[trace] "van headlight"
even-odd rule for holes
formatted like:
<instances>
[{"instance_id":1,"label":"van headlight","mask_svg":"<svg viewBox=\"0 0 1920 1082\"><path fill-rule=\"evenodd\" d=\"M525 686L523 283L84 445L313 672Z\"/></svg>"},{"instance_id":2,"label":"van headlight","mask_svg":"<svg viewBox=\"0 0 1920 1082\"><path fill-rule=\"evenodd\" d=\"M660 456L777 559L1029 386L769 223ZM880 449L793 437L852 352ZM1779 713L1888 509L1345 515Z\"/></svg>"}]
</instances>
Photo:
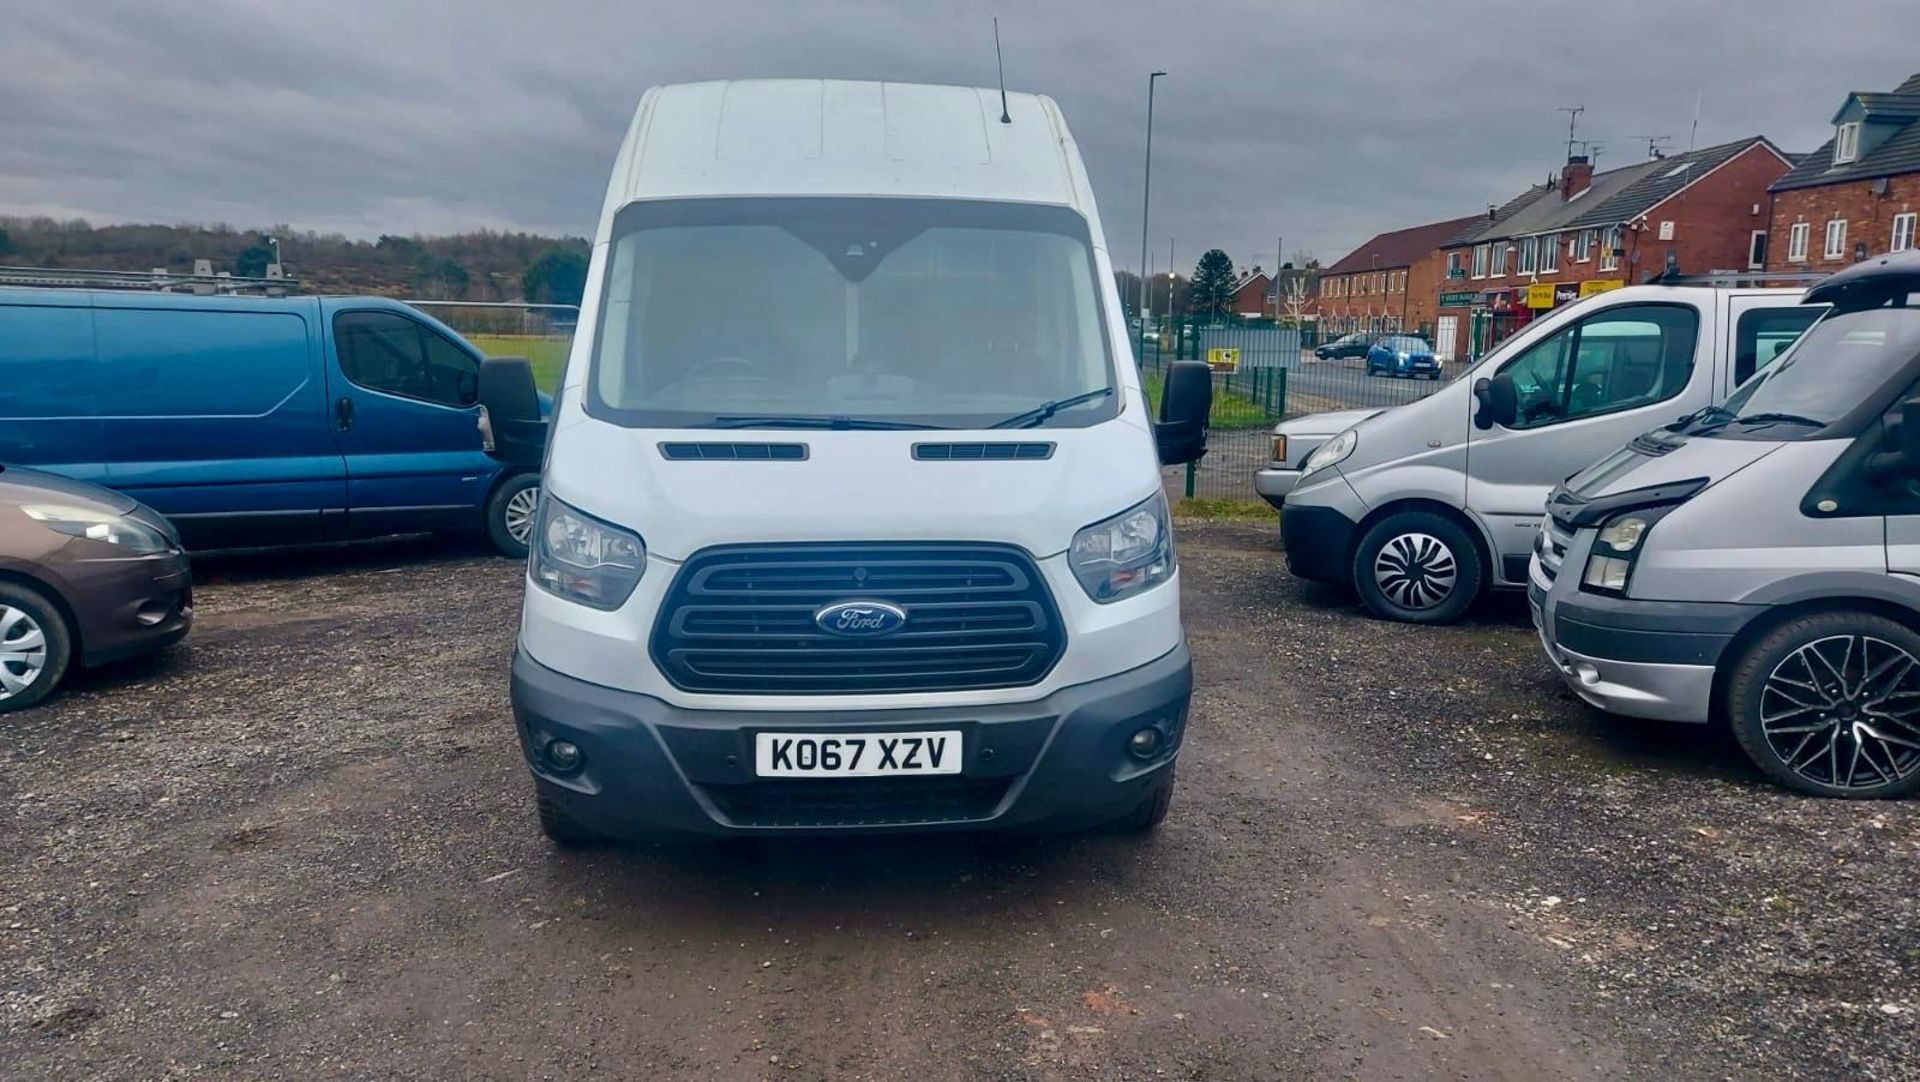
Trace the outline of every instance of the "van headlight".
<instances>
[{"instance_id":1,"label":"van headlight","mask_svg":"<svg viewBox=\"0 0 1920 1082\"><path fill-rule=\"evenodd\" d=\"M637 534L587 515L543 492L539 518L531 546L529 570L534 583L552 594L600 610L615 610L627 601L644 572L646 557L644 542Z\"/></svg>"},{"instance_id":2,"label":"van headlight","mask_svg":"<svg viewBox=\"0 0 1920 1082\"><path fill-rule=\"evenodd\" d=\"M1083 528L1074 535L1069 553L1069 565L1092 601L1105 604L1142 592L1169 578L1174 572L1175 560L1168 509L1163 491L1115 516Z\"/></svg>"},{"instance_id":3,"label":"van headlight","mask_svg":"<svg viewBox=\"0 0 1920 1082\"><path fill-rule=\"evenodd\" d=\"M1593 591L1623 595L1627 592L1635 565L1647 533L1657 521L1673 510L1673 506L1639 509L1616 516L1603 524L1597 534L1582 577L1582 586Z\"/></svg>"},{"instance_id":4,"label":"van headlight","mask_svg":"<svg viewBox=\"0 0 1920 1082\"><path fill-rule=\"evenodd\" d=\"M1315 450L1307 459L1303 466L1302 477L1343 461L1353 453L1357 446L1357 432L1353 427L1343 431Z\"/></svg>"},{"instance_id":5,"label":"van headlight","mask_svg":"<svg viewBox=\"0 0 1920 1082\"><path fill-rule=\"evenodd\" d=\"M162 530L132 517L81 507L62 505L24 505L22 510L28 517L58 533L114 545L136 555L147 555L170 551L174 543Z\"/></svg>"}]
</instances>

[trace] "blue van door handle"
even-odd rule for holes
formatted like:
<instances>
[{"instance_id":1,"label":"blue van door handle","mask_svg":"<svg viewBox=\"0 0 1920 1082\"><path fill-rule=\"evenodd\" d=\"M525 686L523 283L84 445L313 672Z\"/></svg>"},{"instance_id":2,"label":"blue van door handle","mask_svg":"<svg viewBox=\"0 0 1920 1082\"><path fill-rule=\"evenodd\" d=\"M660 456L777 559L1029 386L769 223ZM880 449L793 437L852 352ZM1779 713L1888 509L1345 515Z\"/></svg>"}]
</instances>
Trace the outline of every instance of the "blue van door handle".
<instances>
[{"instance_id":1,"label":"blue van door handle","mask_svg":"<svg viewBox=\"0 0 1920 1082\"><path fill-rule=\"evenodd\" d=\"M338 430L343 432L352 430L354 413L352 398L343 396L337 399L335 406L335 416L336 426Z\"/></svg>"}]
</instances>

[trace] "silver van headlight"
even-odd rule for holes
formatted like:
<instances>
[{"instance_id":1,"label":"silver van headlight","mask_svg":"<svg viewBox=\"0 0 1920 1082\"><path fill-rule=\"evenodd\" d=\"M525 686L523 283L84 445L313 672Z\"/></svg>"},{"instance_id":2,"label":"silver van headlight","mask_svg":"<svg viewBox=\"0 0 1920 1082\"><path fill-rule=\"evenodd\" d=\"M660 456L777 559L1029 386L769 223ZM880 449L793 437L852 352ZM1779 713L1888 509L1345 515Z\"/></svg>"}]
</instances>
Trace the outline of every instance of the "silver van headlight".
<instances>
[{"instance_id":1,"label":"silver van headlight","mask_svg":"<svg viewBox=\"0 0 1920 1082\"><path fill-rule=\"evenodd\" d=\"M644 542L636 533L586 515L543 491L538 523L532 539L529 568L533 582L555 596L608 612L624 604L640 581L647 560Z\"/></svg>"},{"instance_id":2,"label":"silver van headlight","mask_svg":"<svg viewBox=\"0 0 1920 1082\"><path fill-rule=\"evenodd\" d=\"M1142 592L1171 577L1176 566L1169 515L1164 492L1156 492L1153 497L1108 519L1086 526L1075 534L1068 555L1069 566L1092 601L1105 604Z\"/></svg>"},{"instance_id":3,"label":"silver van headlight","mask_svg":"<svg viewBox=\"0 0 1920 1082\"><path fill-rule=\"evenodd\" d=\"M1661 507L1642 508L1624 513L1606 521L1599 529L1582 575L1582 586L1592 591L1620 595L1626 595L1638 557L1644 549L1645 536L1655 523L1679 505L1675 504Z\"/></svg>"},{"instance_id":4,"label":"silver van headlight","mask_svg":"<svg viewBox=\"0 0 1920 1082\"><path fill-rule=\"evenodd\" d=\"M1351 456L1357 446L1357 430L1351 427L1344 430L1310 454L1303 466L1302 477L1338 463Z\"/></svg>"}]
</instances>

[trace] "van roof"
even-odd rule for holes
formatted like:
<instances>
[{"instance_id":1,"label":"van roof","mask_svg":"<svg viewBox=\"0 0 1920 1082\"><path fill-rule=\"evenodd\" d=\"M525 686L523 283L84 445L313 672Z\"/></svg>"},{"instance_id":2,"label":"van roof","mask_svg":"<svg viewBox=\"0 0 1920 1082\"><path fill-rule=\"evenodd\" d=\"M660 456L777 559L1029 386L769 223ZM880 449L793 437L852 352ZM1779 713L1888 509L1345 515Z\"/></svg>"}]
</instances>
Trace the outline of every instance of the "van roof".
<instances>
[{"instance_id":1,"label":"van roof","mask_svg":"<svg viewBox=\"0 0 1920 1082\"><path fill-rule=\"evenodd\" d=\"M863 195L965 198L1067 205L1087 214L1087 191L1077 152L1055 102L1043 95L1008 93L1008 123L1002 123L998 89L832 80L755 79L676 84L652 88L644 94L614 167L606 211L640 200L712 196Z\"/></svg>"}]
</instances>

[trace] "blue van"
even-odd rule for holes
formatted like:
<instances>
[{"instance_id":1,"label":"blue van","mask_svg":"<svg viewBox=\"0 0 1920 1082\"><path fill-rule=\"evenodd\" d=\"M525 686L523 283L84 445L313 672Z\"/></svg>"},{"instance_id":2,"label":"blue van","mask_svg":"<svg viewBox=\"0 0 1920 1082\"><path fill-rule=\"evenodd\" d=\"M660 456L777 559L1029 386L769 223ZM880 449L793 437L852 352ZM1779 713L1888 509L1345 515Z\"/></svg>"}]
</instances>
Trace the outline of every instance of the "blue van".
<instances>
[{"instance_id":1,"label":"blue van","mask_svg":"<svg viewBox=\"0 0 1920 1082\"><path fill-rule=\"evenodd\" d=\"M291 543L423 531L483 531L503 553L523 558L538 496L537 471L503 466L483 452L477 400L481 354L445 325L397 301L371 297L252 298L171 294L0 289L0 464L32 466L125 492L167 515L190 547Z\"/></svg>"}]
</instances>

